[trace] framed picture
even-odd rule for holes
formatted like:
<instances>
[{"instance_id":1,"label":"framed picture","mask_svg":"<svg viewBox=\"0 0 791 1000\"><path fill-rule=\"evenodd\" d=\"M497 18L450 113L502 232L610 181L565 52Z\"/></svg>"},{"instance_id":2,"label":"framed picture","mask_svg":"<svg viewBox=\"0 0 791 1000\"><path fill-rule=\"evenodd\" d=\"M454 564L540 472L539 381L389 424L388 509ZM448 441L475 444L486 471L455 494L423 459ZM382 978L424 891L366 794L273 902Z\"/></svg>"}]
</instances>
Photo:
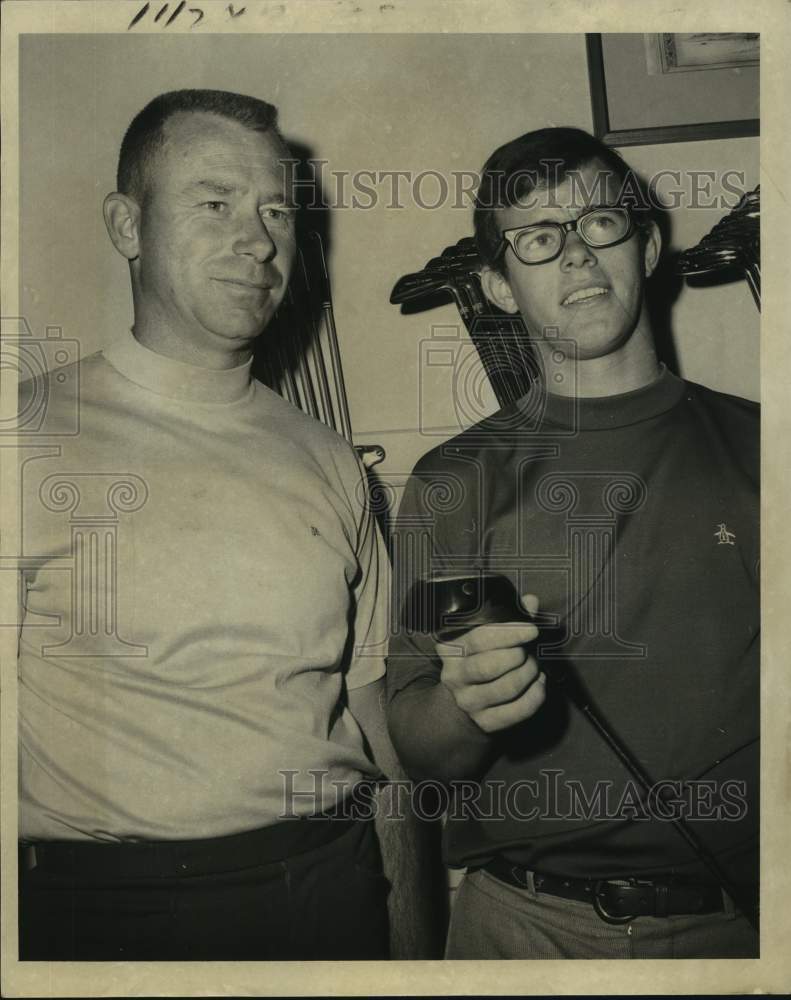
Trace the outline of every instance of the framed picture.
<instances>
[{"instance_id":1,"label":"framed picture","mask_svg":"<svg viewBox=\"0 0 791 1000\"><path fill-rule=\"evenodd\" d=\"M594 129L596 135L609 145L622 146L759 135L759 35L746 33L620 34L587 34L586 40Z\"/></svg>"}]
</instances>

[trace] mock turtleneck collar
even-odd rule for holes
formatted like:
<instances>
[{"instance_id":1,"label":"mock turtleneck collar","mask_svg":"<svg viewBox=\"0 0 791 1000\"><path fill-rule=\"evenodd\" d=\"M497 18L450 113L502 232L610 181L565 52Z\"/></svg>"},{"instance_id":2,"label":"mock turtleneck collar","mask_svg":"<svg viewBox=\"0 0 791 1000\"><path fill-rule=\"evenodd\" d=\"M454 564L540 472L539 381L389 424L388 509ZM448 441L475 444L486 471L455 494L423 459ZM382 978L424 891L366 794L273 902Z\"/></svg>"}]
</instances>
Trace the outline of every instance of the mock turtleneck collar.
<instances>
[{"instance_id":1,"label":"mock turtleneck collar","mask_svg":"<svg viewBox=\"0 0 791 1000\"><path fill-rule=\"evenodd\" d=\"M231 403L246 397L251 390L252 383L251 372L252 358L242 365L229 369L206 369L161 355L144 346L129 331L103 350L106 360L125 377L136 384L155 393L169 398L200 403Z\"/></svg>"},{"instance_id":2,"label":"mock turtleneck collar","mask_svg":"<svg viewBox=\"0 0 791 1000\"><path fill-rule=\"evenodd\" d=\"M649 384L627 393L600 397L579 397L575 399L545 392L538 382L517 404L522 410L532 413L542 413L544 424L566 427L573 426L581 430L602 430L634 424L658 415L674 407L681 400L685 390L685 383L662 365L659 376Z\"/></svg>"}]
</instances>

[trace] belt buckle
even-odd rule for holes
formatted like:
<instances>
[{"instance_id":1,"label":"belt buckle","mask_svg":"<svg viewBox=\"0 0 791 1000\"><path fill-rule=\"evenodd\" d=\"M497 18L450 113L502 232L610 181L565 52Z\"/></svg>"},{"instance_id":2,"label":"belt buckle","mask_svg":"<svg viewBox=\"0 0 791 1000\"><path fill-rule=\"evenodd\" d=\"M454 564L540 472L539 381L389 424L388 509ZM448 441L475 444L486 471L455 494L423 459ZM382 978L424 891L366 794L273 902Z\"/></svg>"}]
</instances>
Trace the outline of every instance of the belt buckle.
<instances>
[{"instance_id":1,"label":"belt buckle","mask_svg":"<svg viewBox=\"0 0 791 1000\"><path fill-rule=\"evenodd\" d=\"M593 901L593 906L596 913L604 922L614 925L622 925L630 922L636 918L637 914L632 914L622 917L618 917L610 914L606 911L602 902L602 897L601 888L609 883L610 880L598 880L594 886ZM635 880L632 879L628 880L629 885L636 884Z\"/></svg>"}]
</instances>

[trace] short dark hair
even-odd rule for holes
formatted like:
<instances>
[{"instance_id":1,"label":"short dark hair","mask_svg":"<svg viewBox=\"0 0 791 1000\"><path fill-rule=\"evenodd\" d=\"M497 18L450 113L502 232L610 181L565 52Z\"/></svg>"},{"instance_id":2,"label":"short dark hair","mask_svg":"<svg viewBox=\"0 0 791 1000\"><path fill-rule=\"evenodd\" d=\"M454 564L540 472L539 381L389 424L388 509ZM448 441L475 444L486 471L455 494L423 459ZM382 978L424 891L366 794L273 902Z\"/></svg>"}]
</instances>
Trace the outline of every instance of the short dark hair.
<instances>
[{"instance_id":1,"label":"short dark hair","mask_svg":"<svg viewBox=\"0 0 791 1000\"><path fill-rule=\"evenodd\" d=\"M117 190L140 200L145 196L147 182L147 172L154 157L164 142L164 124L174 115L185 112L209 112L237 122L250 130L262 133L271 132L287 147L277 126L277 108L257 98L226 91L201 89L184 89L161 94L148 103L135 117L125 133L120 150L117 172Z\"/></svg>"},{"instance_id":2,"label":"short dark hair","mask_svg":"<svg viewBox=\"0 0 791 1000\"><path fill-rule=\"evenodd\" d=\"M499 270L503 259L496 257L503 242L495 211L517 204L538 188L553 189L570 174L594 162L599 162L621 182L622 201L631 208L638 227L645 228L649 220L650 205L642 182L616 151L580 128L543 128L529 132L499 147L488 159L483 168L475 202L474 217L475 238L482 263Z\"/></svg>"}]
</instances>

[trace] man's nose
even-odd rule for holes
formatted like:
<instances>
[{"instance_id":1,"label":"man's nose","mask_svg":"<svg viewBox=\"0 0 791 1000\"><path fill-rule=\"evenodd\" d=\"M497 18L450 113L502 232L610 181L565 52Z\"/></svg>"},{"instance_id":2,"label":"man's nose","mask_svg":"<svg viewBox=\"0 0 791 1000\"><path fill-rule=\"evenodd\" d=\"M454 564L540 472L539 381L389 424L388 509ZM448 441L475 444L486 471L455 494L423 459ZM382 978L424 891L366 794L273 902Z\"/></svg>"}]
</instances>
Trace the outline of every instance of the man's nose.
<instances>
[{"instance_id":1,"label":"man's nose","mask_svg":"<svg viewBox=\"0 0 791 1000\"><path fill-rule=\"evenodd\" d=\"M594 265L597 261L594 251L581 237L577 231L566 232L566 238L562 253L561 266L576 267L588 265Z\"/></svg>"},{"instance_id":2,"label":"man's nose","mask_svg":"<svg viewBox=\"0 0 791 1000\"><path fill-rule=\"evenodd\" d=\"M234 252L241 255L246 254L251 256L261 263L272 259L278 250L263 220L257 215L246 223L234 242L233 248Z\"/></svg>"}]
</instances>

